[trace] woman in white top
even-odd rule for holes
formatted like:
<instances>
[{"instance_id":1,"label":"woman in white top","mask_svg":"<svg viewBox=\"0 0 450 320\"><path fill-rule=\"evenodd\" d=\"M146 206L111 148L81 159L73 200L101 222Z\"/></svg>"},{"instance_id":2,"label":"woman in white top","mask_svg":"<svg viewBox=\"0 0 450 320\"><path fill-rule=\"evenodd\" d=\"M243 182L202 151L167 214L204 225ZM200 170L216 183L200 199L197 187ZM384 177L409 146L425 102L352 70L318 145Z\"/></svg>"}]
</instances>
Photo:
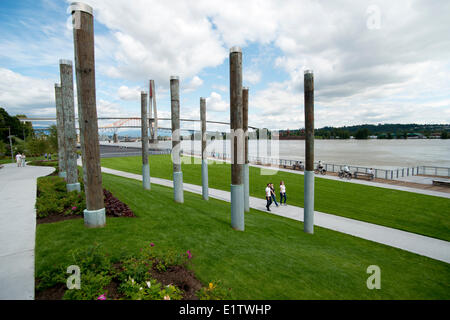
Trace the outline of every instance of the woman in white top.
<instances>
[{"instance_id":1,"label":"woman in white top","mask_svg":"<svg viewBox=\"0 0 450 320\"><path fill-rule=\"evenodd\" d=\"M26 167L25 166L26 162L25 164L26 157L24 153L21 155L22 167Z\"/></svg>"},{"instance_id":2,"label":"woman in white top","mask_svg":"<svg viewBox=\"0 0 450 320\"><path fill-rule=\"evenodd\" d=\"M17 166L19 167L21 166L22 158L20 153L17 153L16 158Z\"/></svg>"},{"instance_id":3,"label":"woman in white top","mask_svg":"<svg viewBox=\"0 0 450 320\"><path fill-rule=\"evenodd\" d=\"M270 208L270 206L272 202L271 191L270 184L267 184L266 189L265 187L266 199L266 205L267 211L271 211Z\"/></svg>"},{"instance_id":4,"label":"woman in white top","mask_svg":"<svg viewBox=\"0 0 450 320\"><path fill-rule=\"evenodd\" d=\"M280 181L280 204L283 204L283 197L284 199L284 205L286 205L286 188L284 182L285 181Z\"/></svg>"}]
</instances>

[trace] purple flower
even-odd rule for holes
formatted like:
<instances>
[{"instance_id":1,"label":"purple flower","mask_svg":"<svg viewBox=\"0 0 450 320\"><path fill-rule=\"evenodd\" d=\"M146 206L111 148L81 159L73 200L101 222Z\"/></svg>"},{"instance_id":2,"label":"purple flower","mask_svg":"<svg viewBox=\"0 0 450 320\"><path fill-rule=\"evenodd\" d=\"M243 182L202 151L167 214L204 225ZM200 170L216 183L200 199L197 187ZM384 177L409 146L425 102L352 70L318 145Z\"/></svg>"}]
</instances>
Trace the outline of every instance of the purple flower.
<instances>
[{"instance_id":1,"label":"purple flower","mask_svg":"<svg viewBox=\"0 0 450 320\"><path fill-rule=\"evenodd\" d=\"M192 258L192 254L191 254L190 250L187 250L188 259L191 259Z\"/></svg>"},{"instance_id":2,"label":"purple flower","mask_svg":"<svg viewBox=\"0 0 450 320\"><path fill-rule=\"evenodd\" d=\"M106 300L106 296L107 295L103 294L101 295L96 299L99 300Z\"/></svg>"},{"instance_id":3,"label":"purple flower","mask_svg":"<svg viewBox=\"0 0 450 320\"><path fill-rule=\"evenodd\" d=\"M149 244L151 245L149 246L154 247L154 243L153 242Z\"/></svg>"},{"instance_id":4,"label":"purple flower","mask_svg":"<svg viewBox=\"0 0 450 320\"><path fill-rule=\"evenodd\" d=\"M78 207L74 206L73 205L72 210L76 210L77 208Z\"/></svg>"}]
</instances>

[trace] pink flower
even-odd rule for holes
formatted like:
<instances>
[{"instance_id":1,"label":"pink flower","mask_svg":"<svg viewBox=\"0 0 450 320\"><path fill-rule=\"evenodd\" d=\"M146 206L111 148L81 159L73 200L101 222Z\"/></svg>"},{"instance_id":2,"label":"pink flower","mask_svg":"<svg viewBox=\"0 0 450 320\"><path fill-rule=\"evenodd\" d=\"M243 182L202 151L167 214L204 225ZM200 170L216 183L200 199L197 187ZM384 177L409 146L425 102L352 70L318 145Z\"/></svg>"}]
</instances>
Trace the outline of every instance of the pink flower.
<instances>
[{"instance_id":1,"label":"pink flower","mask_svg":"<svg viewBox=\"0 0 450 320\"><path fill-rule=\"evenodd\" d=\"M76 210L77 208L78 207L74 206L73 205L72 210Z\"/></svg>"},{"instance_id":2,"label":"pink flower","mask_svg":"<svg viewBox=\"0 0 450 320\"><path fill-rule=\"evenodd\" d=\"M154 243L153 242L149 244L151 245L149 246L154 247Z\"/></svg>"},{"instance_id":3,"label":"pink flower","mask_svg":"<svg viewBox=\"0 0 450 320\"><path fill-rule=\"evenodd\" d=\"M192 258L192 254L191 254L190 250L187 250L188 259L191 259Z\"/></svg>"},{"instance_id":4,"label":"pink flower","mask_svg":"<svg viewBox=\"0 0 450 320\"><path fill-rule=\"evenodd\" d=\"M106 296L107 295L103 294L101 295L96 299L99 300L106 300Z\"/></svg>"}]
</instances>

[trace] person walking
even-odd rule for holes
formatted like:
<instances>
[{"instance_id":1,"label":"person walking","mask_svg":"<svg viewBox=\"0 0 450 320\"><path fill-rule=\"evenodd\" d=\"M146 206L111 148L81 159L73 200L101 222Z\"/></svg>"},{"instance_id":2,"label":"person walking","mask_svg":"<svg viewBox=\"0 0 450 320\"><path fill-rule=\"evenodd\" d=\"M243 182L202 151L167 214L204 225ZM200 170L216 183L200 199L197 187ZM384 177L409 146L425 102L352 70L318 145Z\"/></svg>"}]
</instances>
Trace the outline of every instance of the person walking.
<instances>
[{"instance_id":1,"label":"person walking","mask_svg":"<svg viewBox=\"0 0 450 320\"><path fill-rule=\"evenodd\" d=\"M280 181L280 203L282 206L283 202L283 198L284 200L284 205L286 205L286 188L284 182L285 181Z\"/></svg>"},{"instance_id":2,"label":"person walking","mask_svg":"<svg viewBox=\"0 0 450 320\"><path fill-rule=\"evenodd\" d=\"M22 164L21 162L22 167L25 167L26 163L26 156L24 152L21 156L21 160Z\"/></svg>"},{"instance_id":3,"label":"person walking","mask_svg":"<svg viewBox=\"0 0 450 320\"><path fill-rule=\"evenodd\" d=\"M270 184L271 192L271 197L277 207L278 207L278 204L276 200L275 191L273 183Z\"/></svg>"},{"instance_id":4,"label":"person walking","mask_svg":"<svg viewBox=\"0 0 450 320\"><path fill-rule=\"evenodd\" d=\"M271 211L270 208L271 203L272 205L272 201L271 192L270 183L268 183L265 189L266 197L266 205L267 211Z\"/></svg>"},{"instance_id":5,"label":"person walking","mask_svg":"<svg viewBox=\"0 0 450 320\"><path fill-rule=\"evenodd\" d=\"M19 154L18 152L16 156L17 167L20 167L21 165L21 160L22 162L21 156L20 152Z\"/></svg>"}]
</instances>

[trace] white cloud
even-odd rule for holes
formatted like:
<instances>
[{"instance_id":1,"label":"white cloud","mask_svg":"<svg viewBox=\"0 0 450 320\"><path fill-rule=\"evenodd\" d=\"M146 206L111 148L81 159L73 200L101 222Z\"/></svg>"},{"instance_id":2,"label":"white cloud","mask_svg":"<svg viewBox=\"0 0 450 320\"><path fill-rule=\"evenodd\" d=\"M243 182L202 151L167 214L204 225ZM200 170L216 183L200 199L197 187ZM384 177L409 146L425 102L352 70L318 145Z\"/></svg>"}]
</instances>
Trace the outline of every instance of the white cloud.
<instances>
[{"instance_id":1,"label":"white cloud","mask_svg":"<svg viewBox=\"0 0 450 320\"><path fill-rule=\"evenodd\" d=\"M118 95L120 99L125 100L131 100L138 101L140 98L140 96L142 89L138 87L130 88L126 86L120 86L118 90Z\"/></svg>"},{"instance_id":2,"label":"white cloud","mask_svg":"<svg viewBox=\"0 0 450 320\"><path fill-rule=\"evenodd\" d=\"M55 114L54 101L54 82L47 79L39 79L22 75L11 70L3 68L0 68L0 105L5 108L11 113L24 113L28 115L37 114L44 115Z\"/></svg>"},{"instance_id":3,"label":"white cloud","mask_svg":"<svg viewBox=\"0 0 450 320\"><path fill-rule=\"evenodd\" d=\"M229 110L229 104L223 100L221 95L218 93L213 91L210 95L210 96L206 98L206 109L208 113L208 111L223 112Z\"/></svg>"},{"instance_id":4,"label":"white cloud","mask_svg":"<svg viewBox=\"0 0 450 320\"><path fill-rule=\"evenodd\" d=\"M187 85L184 85L183 82L181 84L184 92L186 93L194 91L201 87L203 84L203 80L197 76L194 76L191 80Z\"/></svg>"},{"instance_id":5,"label":"white cloud","mask_svg":"<svg viewBox=\"0 0 450 320\"><path fill-rule=\"evenodd\" d=\"M244 83L255 84L259 82L260 82L261 78L262 75L260 71L250 70L244 70L243 73L243 77Z\"/></svg>"}]
</instances>

